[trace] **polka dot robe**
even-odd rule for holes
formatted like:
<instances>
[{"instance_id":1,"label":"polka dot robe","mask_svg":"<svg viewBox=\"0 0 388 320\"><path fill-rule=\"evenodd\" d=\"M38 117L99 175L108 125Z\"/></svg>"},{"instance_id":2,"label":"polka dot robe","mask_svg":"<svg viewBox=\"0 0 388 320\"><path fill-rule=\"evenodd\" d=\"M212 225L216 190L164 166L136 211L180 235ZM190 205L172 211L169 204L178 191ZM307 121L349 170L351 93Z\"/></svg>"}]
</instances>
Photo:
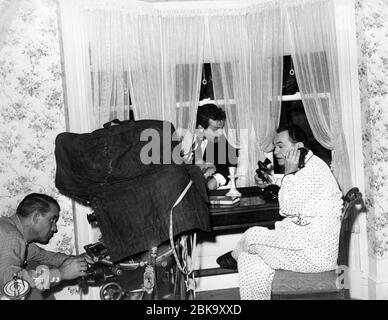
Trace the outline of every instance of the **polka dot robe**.
<instances>
[{"instance_id":1,"label":"polka dot robe","mask_svg":"<svg viewBox=\"0 0 388 320\"><path fill-rule=\"evenodd\" d=\"M282 221L276 222L274 231L263 227L254 227L247 230L232 253L238 263L240 294L242 300L271 299L271 286L274 275L276 269L289 270L299 272L321 272L335 269L338 252L338 246L342 209L342 194L335 179L327 165L310 151L306 158L306 166L294 174L285 175L280 183L279 200L280 214L285 217Z\"/></svg>"}]
</instances>

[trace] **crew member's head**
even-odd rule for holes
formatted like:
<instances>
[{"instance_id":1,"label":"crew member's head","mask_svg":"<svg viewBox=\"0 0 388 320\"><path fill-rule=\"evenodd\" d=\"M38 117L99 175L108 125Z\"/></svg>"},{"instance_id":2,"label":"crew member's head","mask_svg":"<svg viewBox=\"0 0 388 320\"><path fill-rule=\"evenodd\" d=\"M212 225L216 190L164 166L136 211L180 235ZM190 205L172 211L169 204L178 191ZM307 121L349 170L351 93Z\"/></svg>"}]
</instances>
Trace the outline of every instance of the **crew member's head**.
<instances>
[{"instance_id":1,"label":"crew member's head","mask_svg":"<svg viewBox=\"0 0 388 320\"><path fill-rule=\"evenodd\" d=\"M274 155L277 160L279 165L283 166L285 163L284 159L287 152L294 148L307 147L307 136L305 132L298 126L291 124L293 125L288 125L283 127L279 127L279 128L273 142L275 147L274 151Z\"/></svg>"},{"instance_id":2,"label":"crew member's head","mask_svg":"<svg viewBox=\"0 0 388 320\"><path fill-rule=\"evenodd\" d=\"M16 213L23 222L23 226L28 228L27 230L23 230L27 235L29 242L36 242L44 244L47 244L51 238L57 231L57 222L59 217L60 207L57 201L48 195L36 193L31 193L24 198L17 207Z\"/></svg>"},{"instance_id":3,"label":"crew member's head","mask_svg":"<svg viewBox=\"0 0 388 320\"><path fill-rule=\"evenodd\" d=\"M196 128L197 128L196 132L198 136L202 137L206 137L209 141L213 142L217 142L218 138L220 138L223 134L223 130L225 123L226 116L224 111L220 108L214 104L206 104L198 107L197 115Z\"/></svg>"}]
</instances>

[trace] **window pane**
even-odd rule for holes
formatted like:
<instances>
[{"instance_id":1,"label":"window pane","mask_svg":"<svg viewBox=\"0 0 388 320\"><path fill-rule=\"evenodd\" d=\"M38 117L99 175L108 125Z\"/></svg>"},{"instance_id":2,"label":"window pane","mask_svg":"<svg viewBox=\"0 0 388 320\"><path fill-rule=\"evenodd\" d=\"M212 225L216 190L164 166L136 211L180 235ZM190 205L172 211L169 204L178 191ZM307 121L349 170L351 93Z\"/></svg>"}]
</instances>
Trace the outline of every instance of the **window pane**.
<instances>
[{"instance_id":1,"label":"window pane","mask_svg":"<svg viewBox=\"0 0 388 320\"><path fill-rule=\"evenodd\" d=\"M222 64L218 63L212 63L211 65L212 71L211 69L212 75L215 95L215 99L217 100L230 99L234 99L233 77L232 70L232 66L230 62L227 62Z\"/></svg>"},{"instance_id":2,"label":"window pane","mask_svg":"<svg viewBox=\"0 0 388 320\"><path fill-rule=\"evenodd\" d=\"M179 120L181 120L183 124L191 123L190 122L190 110L188 106L183 106L176 109L176 120L175 118L176 123L179 123Z\"/></svg>"},{"instance_id":3,"label":"window pane","mask_svg":"<svg viewBox=\"0 0 388 320\"><path fill-rule=\"evenodd\" d=\"M314 77L314 81L304 81L304 93L307 94L316 92L319 93L330 93L330 80L326 52L313 52L309 53L301 54L293 58L298 60L301 71L306 77L310 76Z\"/></svg>"},{"instance_id":4,"label":"window pane","mask_svg":"<svg viewBox=\"0 0 388 320\"><path fill-rule=\"evenodd\" d=\"M93 72L92 70L91 75L92 98L92 102L94 106L101 106L102 102L101 103L102 97L102 92L101 87L103 87L103 81L106 81L111 78L111 89L110 106L119 106L119 101L121 100L117 97L116 92L118 92L121 88L123 92L123 96L124 106L128 106L131 105L131 100L128 83L128 75L127 71L123 71L123 77L120 82L117 77L115 80L114 76L108 74L100 71L98 72ZM95 97L95 89L98 93L99 96ZM123 85L120 89L116 87L121 84Z\"/></svg>"},{"instance_id":5,"label":"window pane","mask_svg":"<svg viewBox=\"0 0 388 320\"><path fill-rule=\"evenodd\" d=\"M283 78L282 95L293 95L297 92L299 92L299 88L297 82L295 74L295 69L292 60L291 56L284 56L283 59Z\"/></svg>"},{"instance_id":6,"label":"window pane","mask_svg":"<svg viewBox=\"0 0 388 320\"><path fill-rule=\"evenodd\" d=\"M193 68L193 65L187 64L180 64L176 65L176 101L178 102L182 102L189 101L191 89L190 87L191 83L190 74L191 68Z\"/></svg>"},{"instance_id":7,"label":"window pane","mask_svg":"<svg viewBox=\"0 0 388 320\"><path fill-rule=\"evenodd\" d=\"M214 99L214 93L212 76L211 67L210 63L204 63L203 66L200 91L200 100L207 99L215 100Z\"/></svg>"},{"instance_id":8,"label":"window pane","mask_svg":"<svg viewBox=\"0 0 388 320\"><path fill-rule=\"evenodd\" d=\"M305 74L313 74L316 79L315 83L317 83L317 88L310 86L314 83L308 83L305 86L306 94L315 92L322 93L326 93L330 92L330 82L328 66L327 61L327 57L325 52L314 52L296 56L301 61L301 68ZM291 56L284 56L283 63L284 63L283 72L283 84L282 88L283 90L282 95L292 95L299 91L295 66L294 62Z\"/></svg>"}]
</instances>

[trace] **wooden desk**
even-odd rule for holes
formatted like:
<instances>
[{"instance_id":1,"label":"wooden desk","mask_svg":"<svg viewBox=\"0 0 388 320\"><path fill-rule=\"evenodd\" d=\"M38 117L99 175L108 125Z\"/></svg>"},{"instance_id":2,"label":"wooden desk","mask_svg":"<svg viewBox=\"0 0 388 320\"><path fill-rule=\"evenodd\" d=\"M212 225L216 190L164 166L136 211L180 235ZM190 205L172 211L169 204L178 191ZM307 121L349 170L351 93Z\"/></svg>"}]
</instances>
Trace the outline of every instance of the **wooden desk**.
<instances>
[{"instance_id":1,"label":"wooden desk","mask_svg":"<svg viewBox=\"0 0 388 320\"><path fill-rule=\"evenodd\" d=\"M257 187L237 188L242 194L241 201L237 204L232 206L210 205L209 207L212 230L218 233L229 233L225 231L233 231L239 229L244 231L250 227L257 226L262 226L270 228L274 227L275 222L283 219L283 217L279 215L279 205L277 200L269 202L264 201L262 190ZM194 271L195 277L202 277L225 274L233 273L237 270L224 269L217 267L218 268L213 268L197 270ZM224 195L230 190L225 189L212 191L208 195Z\"/></svg>"},{"instance_id":2,"label":"wooden desk","mask_svg":"<svg viewBox=\"0 0 388 320\"><path fill-rule=\"evenodd\" d=\"M211 223L213 231L239 229L246 229L253 226L258 226L273 227L276 221L283 219L279 214L279 206L277 200L273 201L267 203L264 199L261 190L257 187L248 187L237 189L243 194L240 201L237 205L229 206L213 205L209 206ZM217 190L210 192L210 195L225 195L229 190Z\"/></svg>"}]
</instances>

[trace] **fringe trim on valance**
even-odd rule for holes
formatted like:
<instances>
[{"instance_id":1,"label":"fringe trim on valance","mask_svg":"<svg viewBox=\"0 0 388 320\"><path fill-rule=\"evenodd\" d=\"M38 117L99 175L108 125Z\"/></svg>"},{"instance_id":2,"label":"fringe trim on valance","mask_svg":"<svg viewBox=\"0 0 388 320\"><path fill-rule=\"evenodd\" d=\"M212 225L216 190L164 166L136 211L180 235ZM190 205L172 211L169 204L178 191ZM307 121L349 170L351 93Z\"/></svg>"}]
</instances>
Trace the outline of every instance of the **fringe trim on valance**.
<instances>
[{"instance_id":1,"label":"fringe trim on valance","mask_svg":"<svg viewBox=\"0 0 388 320\"><path fill-rule=\"evenodd\" d=\"M130 14L165 17L187 17L210 16L233 16L254 14L263 10L274 9L279 9L283 0L257 0L235 1L198 1L176 2L163 2L149 3L138 1L132 1L128 2L121 0L77 0L74 4L87 11L102 10L119 11L125 14ZM60 0L64 2L69 0Z\"/></svg>"}]
</instances>

